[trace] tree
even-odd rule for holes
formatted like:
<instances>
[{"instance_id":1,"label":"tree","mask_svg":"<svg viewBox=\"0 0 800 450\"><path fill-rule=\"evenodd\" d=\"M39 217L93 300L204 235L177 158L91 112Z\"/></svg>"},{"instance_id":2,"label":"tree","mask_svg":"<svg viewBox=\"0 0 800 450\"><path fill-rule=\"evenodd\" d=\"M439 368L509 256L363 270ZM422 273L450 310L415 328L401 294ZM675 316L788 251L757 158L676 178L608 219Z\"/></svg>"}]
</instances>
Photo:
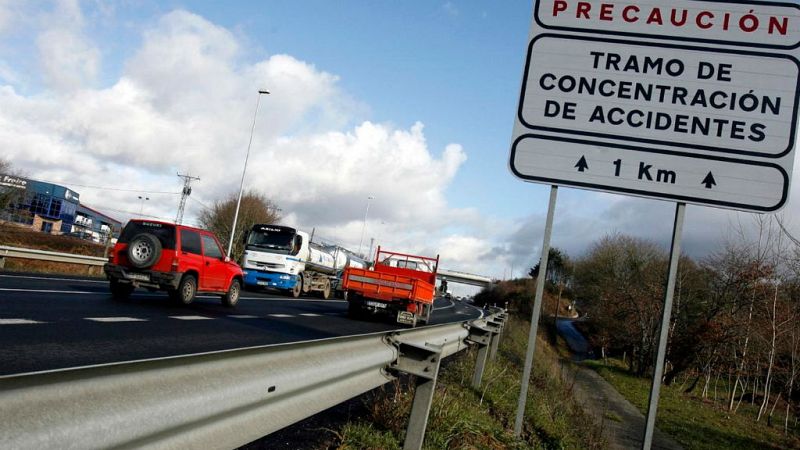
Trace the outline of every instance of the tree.
<instances>
[{"instance_id":1,"label":"tree","mask_svg":"<svg viewBox=\"0 0 800 450\"><path fill-rule=\"evenodd\" d=\"M548 258L547 271L545 275L545 280L555 286L561 286L561 290L565 286L569 284L572 273L572 263L567 253L556 247L551 247L548 252ZM534 280L538 275L540 266L540 262L530 269L529 274Z\"/></svg>"},{"instance_id":2,"label":"tree","mask_svg":"<svg viewBox=\"0 0 800 450\"><path fill-rule=\"evenodd\" d=\"M235 240L232 247L231 258L237 261L242 257L244 246L242 240L246 232L255 224L259 223L268 224L277 222L280 218L274 203L263 194L252 191L246 191L242 197L235 233ZM226 199L217 201L210 207L203 210L200 215L199 220L203 227L215 233L226 248L230 240L231 232L237 201L238 193L232 193Z\"/></svg>"},{"instance_id":3,"label":"tree","mask_svg":"<svg viewBox=\"0 0 800 450\"><path fill-rule=\"evenodd\" d=\"M667 255L661 248L652 242L623 235L610 235L594 244L590 251L576 263L575 274L576 294L582 301L593 322L593 326L603 330L607 338L603 344L617 350L629 353L631 357L629 364L631 371L638 375L643 375L652 367L663 300L664 282L666 277Z\"/></svg>"},{"instance_id":4,"label":"tree","mask_svg":"<svg viewBox=\"0 0 800 450\"><path fill-rule=\"evenodd\" d=\"M0 210L7 208L12 203L20 197L24 193L24 189L20 189L12 187L0 186ZM7 175L15 175L14 171L10 161L0 158L0 175L4 174Z\"/></svg>"}]
</instances>

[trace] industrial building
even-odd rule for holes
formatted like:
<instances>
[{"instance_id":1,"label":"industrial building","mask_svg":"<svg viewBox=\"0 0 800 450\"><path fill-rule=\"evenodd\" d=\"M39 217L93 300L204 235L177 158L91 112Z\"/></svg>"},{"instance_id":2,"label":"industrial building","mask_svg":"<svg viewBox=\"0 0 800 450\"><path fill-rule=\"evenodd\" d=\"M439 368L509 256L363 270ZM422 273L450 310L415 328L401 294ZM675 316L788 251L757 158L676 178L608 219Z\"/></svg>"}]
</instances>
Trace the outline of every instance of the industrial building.
<instances>
[{"instance_id":1,"label":"industrial building","mask_svg":"<svg viewBox=\"0 0 800 450\"><path fill-rule=\"evenodd\" d=\"M0 192L5 200L0 211L0 221L15 223L37 231L58 235L70 235L98 242L104 242L108 236L117 237L121 229L121 222L101 212L80 203L80 194L66 187L55 184L7 174L0 174Z\"/></svg>"}]
</instances>

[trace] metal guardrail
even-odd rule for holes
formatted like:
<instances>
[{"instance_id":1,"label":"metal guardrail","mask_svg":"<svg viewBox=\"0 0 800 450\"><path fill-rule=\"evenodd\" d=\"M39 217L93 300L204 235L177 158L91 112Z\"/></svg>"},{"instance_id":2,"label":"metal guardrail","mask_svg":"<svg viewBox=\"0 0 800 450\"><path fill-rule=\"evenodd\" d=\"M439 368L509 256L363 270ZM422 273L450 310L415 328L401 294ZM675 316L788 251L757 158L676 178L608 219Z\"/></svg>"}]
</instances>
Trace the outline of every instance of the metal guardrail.
<instances>
[{"instance_id":1,"label":"metal guardrail","mask_svg":"<svg viewBox=\"0 0 800 450\"><path fill-rule=\"evenodd\" d=\"M4 268L4 261L5 257L40 260L55 262L83 264L93 266L101 266L107 262L107 258L71 254L67 253L29 249L5 246L0 246L0 268Z\"/></svg>"},{"instance_id":2,"label":"metal guardrail","mask_svg":"<svg viewBox=\"0 0 800 450\"><path fill-rule=\"evenodd\" d=\"M495 352L505 314L495 313L486 318L468 322L357 336L86 367L0 377L0 447L17 449L70 448L80 449L122 447L228 449L243 445L393 380L400 373L414 374L417 386L406 436L405 449L421 449L440 359L476 344L479 349L473 385L479 385L487 355Z\"/></svg>"}]
</instances>

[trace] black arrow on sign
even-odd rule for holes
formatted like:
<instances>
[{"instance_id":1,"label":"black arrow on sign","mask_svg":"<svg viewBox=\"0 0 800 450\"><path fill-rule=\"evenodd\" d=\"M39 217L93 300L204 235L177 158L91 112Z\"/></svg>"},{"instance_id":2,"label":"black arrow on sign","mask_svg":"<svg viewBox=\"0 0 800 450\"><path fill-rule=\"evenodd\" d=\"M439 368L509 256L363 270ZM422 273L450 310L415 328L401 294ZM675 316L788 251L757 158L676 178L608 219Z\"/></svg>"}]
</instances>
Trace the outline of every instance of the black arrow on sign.
<instances>
[{"instance_id":1,"label":"black arrow on sign","mask_svg":"<svg viewBox=\"0 0 800 450\"><path fill-rule=\"evenodd\" d=\"M712 172L709 172L702 182L700 184L704 184L707 189L710 189L717 184L713 176Z\"/></svg>"},{"instance_id":2,"label":"black arrow on sign","mask_svg":"<svg viewBox=\"0 0 800 450\"><path fill-rule=\"evenodd\" d=\"M582 156L575 166L578 170L579 172L583 172L589 168L588 164L585 158L585 156Z\"/></svg>"}]
</instances>

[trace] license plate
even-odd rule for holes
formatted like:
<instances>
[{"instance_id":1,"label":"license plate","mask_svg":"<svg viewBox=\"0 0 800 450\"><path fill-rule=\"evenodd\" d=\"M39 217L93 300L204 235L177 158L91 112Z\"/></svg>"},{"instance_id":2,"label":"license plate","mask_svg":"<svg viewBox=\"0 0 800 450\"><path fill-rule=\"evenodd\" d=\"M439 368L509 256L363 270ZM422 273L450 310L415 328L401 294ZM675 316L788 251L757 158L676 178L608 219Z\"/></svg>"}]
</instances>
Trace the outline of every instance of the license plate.
<instances>
[{"instance_id":1,"label":"license plate","mask_svg":"<svg viewBox=\"0 0 800 450\"><path fill-rule=\"evenodd\" d=\"M385 308L388 306L384 303L371 301L366 301L366 305L369 306L377 308Z\"/></svg>"},{"instance_id":2,"label":"license plate","mask_svg":"<svg viewBox=\"0 0 800 450\"><path fill-rule=\"evenodd\" d=\"M150 278L149 274L130 273L126 273L126 278L133 280L149 282Z\"/></svg>"},{"instance_id":3,"label":"license plate","mask_svg":"<svg viewBox=\"0 0 800 450\"><path fill-rule=\"evenodd\" d=\"M269 282L263 281L259 281L258 280L257 285L266 286L270 285L269 284Z\"/></svg>"},{"instance_id":4,"label":"license plate","mask_svg":"<svg viewBox=\"0 0 800 450\"><path fill-rule=\"evenodd\" d=\"M406 311L399 311L397 317L397 322L403 324L415 325L415 317L413 313Z\"/></svg>"}]
</instances>

